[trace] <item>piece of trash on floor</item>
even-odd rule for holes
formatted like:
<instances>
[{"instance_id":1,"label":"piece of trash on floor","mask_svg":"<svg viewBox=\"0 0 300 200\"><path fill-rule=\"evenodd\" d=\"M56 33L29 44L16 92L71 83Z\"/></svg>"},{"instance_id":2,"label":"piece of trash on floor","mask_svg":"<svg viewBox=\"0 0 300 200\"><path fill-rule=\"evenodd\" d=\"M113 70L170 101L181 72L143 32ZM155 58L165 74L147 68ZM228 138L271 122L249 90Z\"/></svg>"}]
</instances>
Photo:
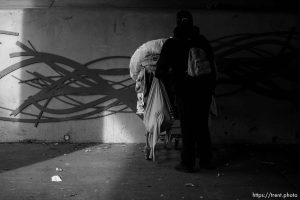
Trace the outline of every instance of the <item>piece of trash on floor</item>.
<instances>
[{"instance_id":1,"label":"piece of trash on floor","mask_svg":"<svg viewBox=\"0 0 300 200\"><path fill-rule=\"evenodd\" d=\"M263 160L262 164L269 165L275 165L275 163L274 162L264 161Z\"/></svg>"},{"instance_id":2,"label":"piece of trash on floor","mask_svg":"<svg viewBox=\"0 0 300 200\"><path fill-rule=\"evenodd\" d=\"M57 173L58 172L62 172L64 170L61 168L56 168Z\"/></svg>"},{"instance_id":3,"label":"piece of trash on floor","mask_svg":"<svg viewBox=\"0 0 300 200\"><path fill-rule=\"evenodd\" d=\"M108 149L111 147L109 146L104 146L100 147L97 147L97 150Z\"/></svg>"},{"instance_id":4,"label":"piece of trash on floor","mask_svg":"<svg viewBox=\"0 0 300 200\"><path fill-rule=\"evenodd\" d=\"M70 139L70 135L64 135L64 139L65 141L69 141Z\"/></svg>"},{"instance_id":5,"label":"piece of trash on floor","mask_svg":"<svg viewBox=\"0 0 300 200\"><path fill-rule=\"evenodd\" d=\"M56 175L51 177L52 182L60 182L63 180L59 177L61 176Z\"/></svg>"},{"instance_id":6,"label":"piece of trash on floor","mask_svg":"<svg viewBox=\"0 0 300 200\"><path fill-rule=\"evenodd\" d=\"M188 187L193 187L196 186L192 183L186 183L185 186Z\"/></svg>"},{"instance_id":7,"label":"piece of trash on floor","mask_svg":"<svg viewBox=\"0 0 300 200\"><path fill-rule=\"evenodd\" d=\"M91 152L91 149L86 149L85 152Z\"/></svg>"},{"instance_id":8,"label":"piece of trash on floor","mask_svg":"<svg viewBox=\"0 0 300 200\"><path fill-rule=\"evenodd\" d=\"M110 183L111 178L110 177L106 178L106 182L105 180L106 183Z\"/></svg>"},{"instance_id":9,"label":"piece of trash on floor","mask_svg":"<svg viewBox=\"0 0 300 200\"><path fill-rule=\"evenodd\" d=\"M279 172L284 175L285 174L287 173L287 170L282 170L284 171Z\"/></svg>"},{"instance_id":10,"label":"piece of trash on floor","mask_svg":"<svg viewBox=\"0 0 300 200\"><path fill-rule=\"evenodd\" d=\"M54 143L54 145L58 145L60 143Z\"/></svg>"},{"instance_id":11,"label":"piece of trash on floor","mask_svg":"<svg viewBox=\"0 0 300 200\"><path fill-rule=\"evenodd\" d=\"M223 176L224 176L224 173L218 173L217 175L218 177Z\"/></svg>"}]
</instances>

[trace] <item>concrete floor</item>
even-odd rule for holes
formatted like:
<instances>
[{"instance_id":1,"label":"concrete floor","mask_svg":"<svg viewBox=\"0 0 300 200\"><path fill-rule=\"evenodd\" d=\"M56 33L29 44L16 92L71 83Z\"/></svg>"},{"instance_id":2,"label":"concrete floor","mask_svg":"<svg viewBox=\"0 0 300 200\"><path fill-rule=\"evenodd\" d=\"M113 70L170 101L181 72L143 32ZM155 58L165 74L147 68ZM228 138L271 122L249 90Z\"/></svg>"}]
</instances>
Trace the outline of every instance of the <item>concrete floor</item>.
<instances>
[{"instance_id":1,"label":"concrete floor","mask_svg":"<svg viewBox=\"0 0 300 200\"><path fill-rule=\"evenodd\" d=\"M77 200L81 199L86 200L146 200L207 199L215 200L260 199L254 195L269 193L287 195L287 193L299 196L286 199L299 199L300 189L299 146L249 146L236 145L232 146L217 146L214 151L219 164L217 170L202 170L193 174L179 172L173 169L179 160L179 151L174 149L166 150L160 145L158 151L158 162L154 163L144 160L142 149L145 144L51 144L29 143L2 143L0 147L0 200L55 200L68 199ZM59 175L63 182L51 182L51 176ZM56 171L56 167L62 169L62 171Z\"/></svg>"}]
</instances>

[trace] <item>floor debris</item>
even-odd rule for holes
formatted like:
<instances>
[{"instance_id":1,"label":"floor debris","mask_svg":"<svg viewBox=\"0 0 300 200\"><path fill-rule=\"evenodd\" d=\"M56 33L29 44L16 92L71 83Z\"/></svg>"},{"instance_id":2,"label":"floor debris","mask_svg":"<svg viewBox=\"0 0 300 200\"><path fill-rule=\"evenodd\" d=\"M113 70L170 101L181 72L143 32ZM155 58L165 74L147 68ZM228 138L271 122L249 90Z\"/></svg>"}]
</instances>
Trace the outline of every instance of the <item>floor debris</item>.
<instances>
[{"instance_id":1,"label":"floor debris","mask_svg":"<svg viewBox=\"0 0 300 200\"><path fill-rule=\"evenodd\" d=\"M188 187L193 187L196 186L192 183L186 183L185 186Z\"/></svg>"},{"instance_id":2,"label":"floor debris","mask_svg":"<svg viewBox=\"0 0 300 200\"><path fill-rule=\"evenodd\" d=\"M61 180L60 176L56 175L51 177L52 182L62 182L62 178Z\"/></svg>"},{"instance_id":3,"label":"floor debris","mask_svg":"<svg viewBox=\"0 0 300 200\"><path fill-rule=\"evenodd\" d=\"M62 172L64 170L61 168L56 168L57 173L58 172Z\"/></svg>"},{"instance_id":4,"label":"floor debris","mask_svg":"<svg viewBox=\"0 0 300 200\"><path fill-rule=\"evenodd\" d=\"M262 164L269 165L275 165L275 163L274 162L264 161L263 160Z\"/></svg>"},{"instance_id":5,"label":"floor debris","mask_svg":"<svg viewBox=\"0 0 300 200\"><path fill-rule=\"evenodd\" d=\"M224 176L224 173L218 173L217 176L219 177Z\"/></svg>"}]
</instances>

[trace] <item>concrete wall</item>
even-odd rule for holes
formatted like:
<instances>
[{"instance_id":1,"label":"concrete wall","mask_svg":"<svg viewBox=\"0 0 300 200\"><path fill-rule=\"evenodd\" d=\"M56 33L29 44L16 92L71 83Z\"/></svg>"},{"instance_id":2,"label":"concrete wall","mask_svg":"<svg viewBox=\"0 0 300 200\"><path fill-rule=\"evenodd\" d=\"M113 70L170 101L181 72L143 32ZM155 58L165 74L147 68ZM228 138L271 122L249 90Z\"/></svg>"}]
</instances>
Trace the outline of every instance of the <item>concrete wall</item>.
<instances>
[{"instance_id":1,"label":"concrete wall","mask_svg":"<svg viewBox=\"0 0 300 200\"><path fill-rule=\"evenodd\" d=\"M130 57L138 46L147 41L170 36L175 23L176 10L88 9L56 9L0 10L0 92L0 142L20 141L29 139L47 141L63 141L63 136L69 134L72 142L144 142L144 128L141 120L135 113L136 97L129 76L128 66ZM238 63L239 59L249 55L249 51L227 49L246 43L247 37L237 40L223 39L219 41L213 40L226 36L242 33L258 33L288 31L288 33L263 36L256 35L258 42L261 37L266 41L275 36L287 41L291 27L299 27L299 15L294 14L235 12L193 10L195 24L200 26L201 32L211 40L216 52L217 62L220 68L220 82L218 86L216 99L220 115L212 120L212 136L215 143L249 142L258 143L285 142L291 143L299 142L299 108L294 98L285 93L281 95L268 95L269 89L265 94L263 88L271 89L272 94L282 94L277 89L284 85L288 85L285 91L289 92L299 88L296 82L288 78L276 82L277 86L267 83L258 89L252 86L262 84L261 79L252 82L251 75L247 83L234 77L235 67L242 68ZM271 58L281 55L280 50L284 45L279 45L269 46L265 48ZM250 71L259 68L259 77L263 75L270 81L273 76L262 72L261 67L267 69L260 64L252 67ZM299 66L299 61L293 58L292 66ZM264 61L264 66L273 67L271 62ZM300 47L293 39L293 46ZM243 75L249 71L243 69ZM115 82L124 81L121 85ZM242 90L235 91L235 87ZM21 54L12 53L25 52Z\"/></svg>"}]
</instances>

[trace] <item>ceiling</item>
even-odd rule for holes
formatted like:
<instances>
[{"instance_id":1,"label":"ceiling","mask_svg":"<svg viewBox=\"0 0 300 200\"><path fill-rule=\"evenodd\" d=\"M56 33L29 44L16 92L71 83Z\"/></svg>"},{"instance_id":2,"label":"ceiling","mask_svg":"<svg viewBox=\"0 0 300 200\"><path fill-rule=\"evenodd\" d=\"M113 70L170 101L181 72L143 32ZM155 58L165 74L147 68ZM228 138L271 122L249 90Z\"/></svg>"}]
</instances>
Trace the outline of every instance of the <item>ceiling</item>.
<instances>
[{"instance_id":1,"label":"ceiling","mask_svg":"<svg viewBox=\"0 0 300 200\"><path fill-rule=\"evenodd\" d=\"M173 9L183 8L190 9L224 9L253 10L281 11L291 11L298 12L300 8L296 0L230 0L0 0L0 9L12 9L35 8L53 8L57 7L80 8L106 8L110 7L119 8L147 8L164 9L168 8Z\"/></svg>"}]
</instances>

